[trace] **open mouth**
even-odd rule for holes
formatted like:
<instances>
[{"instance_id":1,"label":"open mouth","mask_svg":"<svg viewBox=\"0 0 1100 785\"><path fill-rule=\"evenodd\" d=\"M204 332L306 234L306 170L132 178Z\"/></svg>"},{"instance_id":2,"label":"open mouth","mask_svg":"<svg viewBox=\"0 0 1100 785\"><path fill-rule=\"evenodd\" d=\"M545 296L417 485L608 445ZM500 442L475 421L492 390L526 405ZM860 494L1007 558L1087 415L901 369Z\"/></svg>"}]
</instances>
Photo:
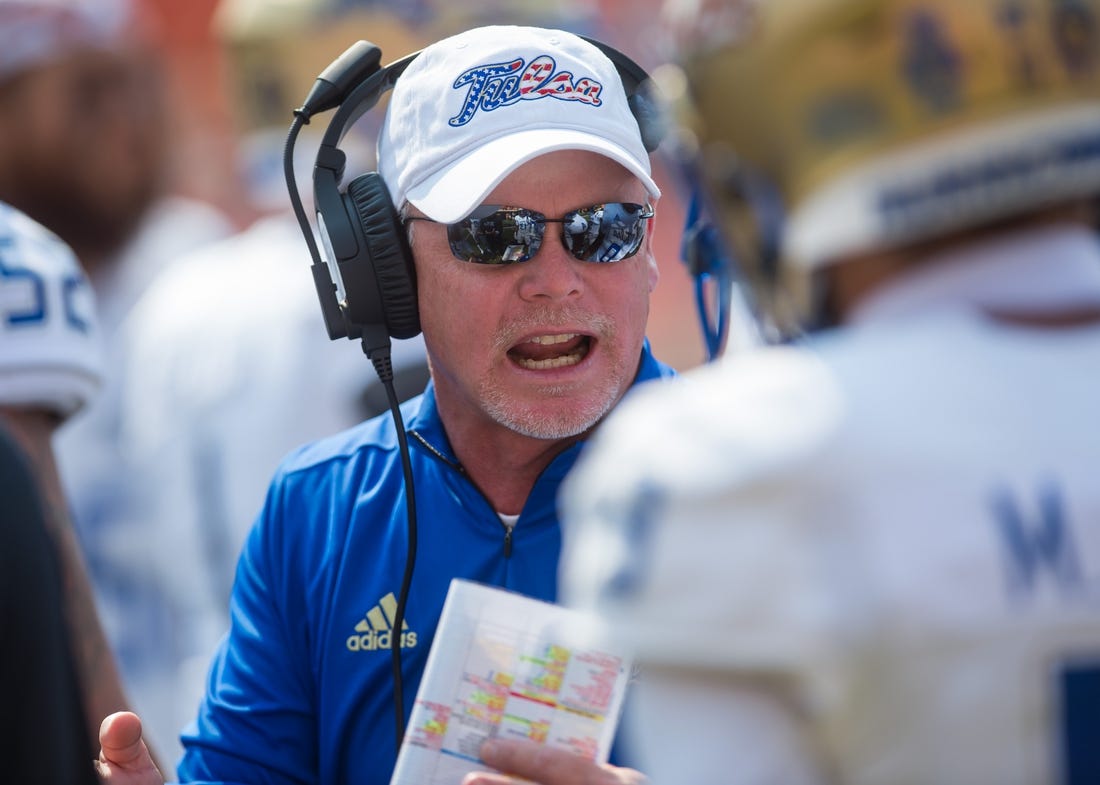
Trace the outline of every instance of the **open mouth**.
<instances>
[{"instance_id":1,"label":"open mouth","mask_svg":"<svg viewBox=\"0 0 1100 785\"><path fill-rule=\"evenodd\" d=\"M508 356L518 365L528 370L546 370L572 366L581 362L589 353L592 340L590 336L573 333L534 336L508 349Z\"/></svg>"}]
</instances>

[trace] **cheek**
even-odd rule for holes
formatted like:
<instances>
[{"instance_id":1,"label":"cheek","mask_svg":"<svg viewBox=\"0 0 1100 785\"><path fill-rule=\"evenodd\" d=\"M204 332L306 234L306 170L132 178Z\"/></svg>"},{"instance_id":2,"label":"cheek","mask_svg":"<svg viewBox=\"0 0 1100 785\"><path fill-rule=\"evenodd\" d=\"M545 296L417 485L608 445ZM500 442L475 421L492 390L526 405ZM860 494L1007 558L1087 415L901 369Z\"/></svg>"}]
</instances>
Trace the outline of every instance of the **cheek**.
<instances>
[{"instance_id":1,"label":"cheek","mask_svg":"<svg viewBox=\"0 0 1100 785\"><path fill-rule=\"evenodd\" d=\"M455 312L453 308L454 301L458 299L457 295L450 297L440 297L437 290L427 294L421 294L420 301L421 325L426 339L434 343L448 340L455 328Z\"/></svg>"},{"instance_id":2,"label":"cheek","mask_svg":"<svg viewBox=\"0 0 1100 785\"><path fill-rule=\"evenodd\" d=\"M623 303L622 307L630 312L639 314L644 319L649 310L650 295L657 284L657 273L655 265L640 259L637 269L633 271L629 281L620 288Z\"/></svg>"},{"instance_id":3,"label":"cheek","mask_svg":"<svg viewBox=\"0 0 1100 785\"><path fill-rule=\"evenodd\" d=\"M437 259L424 274L418 265L418 301L425 340L430 347L442 347L459 343L469 344L469 339L479 333L479 326L484 324L483 314L489 312L484 301L483 292L479 292L469 275L461 275L463 271L448 267L449 260Z\"/></svg>"},{"instance_id":4,"label":"cheek","mask_svg":"<svg viewBox=\"0 0 1100 785\"><path fill-rule=\"evenodd\" d=\"M656 279L651 273L648 265L640 265L638 271L630 276L629 281L622 281L617 290L617 310L618 334L623 350L633 354L641 345L644 339L650 312L650 294Z\"/></svg>"}]
</instances>

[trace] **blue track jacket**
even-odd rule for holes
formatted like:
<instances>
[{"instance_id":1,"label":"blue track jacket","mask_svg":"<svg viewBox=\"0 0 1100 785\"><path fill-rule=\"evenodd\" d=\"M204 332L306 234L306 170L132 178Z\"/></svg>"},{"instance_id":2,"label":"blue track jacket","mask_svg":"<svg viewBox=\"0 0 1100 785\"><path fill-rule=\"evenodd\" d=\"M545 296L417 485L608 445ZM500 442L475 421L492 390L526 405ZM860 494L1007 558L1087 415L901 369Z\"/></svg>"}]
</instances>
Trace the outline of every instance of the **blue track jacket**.
<instances>
[{"instance_id":1,"label":"blue track jacket","mask_svg":"<svg viewBox=\"0 0 1100 785\"><path fill-rule=\"evenodd\" d=\"M387 414L295 451L279 467L239 560L231 602L231 627L212 664L207 690L197 717L181 736L186 750L178 771L182 782L344 785L386 785L395 761L395 727L389 621L405 567L407 535L405 484L393 419ZM556 600L561 537L555 502L560 483L583 447L575 444L556 457L539 477L511 534L458 464L439 418L431 383L423 394L402 405L415 485L418 531L415 571L406 609L402 654L405 718L409 716L451 579L458 577L506 588L549 601ZM653 358L646 343L636 382L671 376L675 372Z\"/></svg>"}]
</instances>

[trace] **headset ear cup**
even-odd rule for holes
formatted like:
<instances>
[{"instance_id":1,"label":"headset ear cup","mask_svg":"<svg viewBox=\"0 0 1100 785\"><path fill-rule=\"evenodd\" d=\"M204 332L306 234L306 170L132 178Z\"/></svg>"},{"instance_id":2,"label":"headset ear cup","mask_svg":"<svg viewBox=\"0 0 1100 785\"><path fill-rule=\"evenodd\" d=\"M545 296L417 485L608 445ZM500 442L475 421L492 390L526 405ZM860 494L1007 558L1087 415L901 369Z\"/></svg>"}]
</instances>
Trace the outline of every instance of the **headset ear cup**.
<instances>
[{"instance_id":1,"label":"headset ear cup","mask_svg":"<svg viewBox=\"0 0 1100 785\"><path fill-rule=\"evenodd\" d=\"M378 172L371 172L359 176L349 183L345 193L354 207L365 241L366 253L373 268L380 292L386 325L391 336L400 339L415 337L420 331L415 272L411 252L387 188Z\"/></svg>"}]
</instances>

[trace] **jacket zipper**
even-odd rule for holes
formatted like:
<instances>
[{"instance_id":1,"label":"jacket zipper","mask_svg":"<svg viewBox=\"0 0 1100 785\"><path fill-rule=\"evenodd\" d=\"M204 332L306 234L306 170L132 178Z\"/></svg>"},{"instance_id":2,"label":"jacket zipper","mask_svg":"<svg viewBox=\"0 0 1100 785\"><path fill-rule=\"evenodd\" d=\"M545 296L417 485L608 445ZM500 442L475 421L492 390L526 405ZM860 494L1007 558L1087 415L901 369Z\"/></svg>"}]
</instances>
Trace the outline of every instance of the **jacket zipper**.
<instances>
[{"instance_id":1,"label":"jacket zipper","mask_svg":"<svg viewBox=\"0 0 1100 785\"><path fill-rule=\"evenodd\" d=\"M492 507L487 498L470 478L462 465L448 458L427 441L422 435L415 430L407 431L437 458L456 471L468 481L482 497L485 501L487 506ZM494 512L494 516L505 531L504 546L504 558L510 558L512 553L513 528L506 525Z\"/></svg>"}]
</instances>

